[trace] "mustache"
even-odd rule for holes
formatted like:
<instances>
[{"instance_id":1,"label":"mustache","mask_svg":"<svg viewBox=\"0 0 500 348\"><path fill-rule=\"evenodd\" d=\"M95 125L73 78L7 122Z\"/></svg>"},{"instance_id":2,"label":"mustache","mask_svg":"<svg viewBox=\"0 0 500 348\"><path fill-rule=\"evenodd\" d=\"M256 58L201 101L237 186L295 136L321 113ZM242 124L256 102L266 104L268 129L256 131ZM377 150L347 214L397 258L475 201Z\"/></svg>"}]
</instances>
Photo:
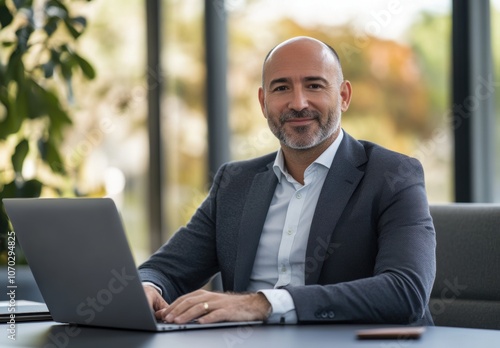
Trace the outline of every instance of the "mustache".
<instances>
[{"instance_id":1,"label":"mustache","mask_svg":"<svg viewBox=\"0 0 500 348\"><path fill-rule=\"evenodd\" d=\"M315 119L319 119L321 115L318 111L303 109L305 110L298 111L294 110L290 110L281 114L280 118L280 122L283 123L290 120L295 119L306 118Z\"/></svg>"}]
</instances>

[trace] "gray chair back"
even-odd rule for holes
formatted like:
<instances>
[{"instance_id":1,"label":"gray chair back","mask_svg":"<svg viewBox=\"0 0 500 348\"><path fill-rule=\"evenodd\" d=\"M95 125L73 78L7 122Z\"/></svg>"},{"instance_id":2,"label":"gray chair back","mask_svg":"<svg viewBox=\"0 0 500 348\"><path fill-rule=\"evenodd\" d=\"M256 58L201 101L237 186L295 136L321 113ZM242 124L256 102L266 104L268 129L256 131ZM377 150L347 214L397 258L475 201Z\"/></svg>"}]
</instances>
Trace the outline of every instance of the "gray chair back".
<instances>
[{"instance_id":1,"label":"gray chair back","mask_svg":"<svg viewBox=\"0 0 500 348\"><path fill-rule=\"evenodd\" d=\"M458 203L445 205L431 205L430 209L436 231L437 245L436 253L437 271L429 305L436 325L441 326L447 326L494 329L500 329L500 204L486 204Z\"/></svg>"}]
</instances>

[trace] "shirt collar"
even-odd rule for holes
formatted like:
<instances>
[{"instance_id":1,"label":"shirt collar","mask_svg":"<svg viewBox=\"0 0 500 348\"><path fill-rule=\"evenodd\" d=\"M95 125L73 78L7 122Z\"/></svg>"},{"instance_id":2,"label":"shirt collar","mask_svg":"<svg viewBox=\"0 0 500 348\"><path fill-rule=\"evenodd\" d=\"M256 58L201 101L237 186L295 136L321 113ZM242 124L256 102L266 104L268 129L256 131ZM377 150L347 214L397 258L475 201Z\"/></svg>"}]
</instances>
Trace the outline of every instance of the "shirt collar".
<instances>
[{"instance_id":1,"label":"shirt collar","mask_svg":"<svg viewBox=\"0 0 500 348\"><path fill-rule=\"evenodd\" d=\"M310 166L315 164L319 164L329 169L337 152L344 135L342 128L337 138ZM273 165L273 170L278 179L279 182L281 182L281 176L284 175L286 176L288 172L287 171L284 164L284 157L283 153L281 149L279 149Z\"/></svg>"}]
</instances>

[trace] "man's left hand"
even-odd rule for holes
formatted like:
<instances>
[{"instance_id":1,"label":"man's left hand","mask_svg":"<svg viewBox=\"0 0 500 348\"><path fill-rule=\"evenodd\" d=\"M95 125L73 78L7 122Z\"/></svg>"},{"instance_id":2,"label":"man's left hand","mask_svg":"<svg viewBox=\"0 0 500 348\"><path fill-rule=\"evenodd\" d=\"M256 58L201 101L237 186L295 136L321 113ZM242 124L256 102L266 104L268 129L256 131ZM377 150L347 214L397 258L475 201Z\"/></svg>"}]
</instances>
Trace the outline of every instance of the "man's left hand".
<instances>
[{"instance_id":1,"label":"man's left hand","mask_svg":"<svg viewBox=\"0 0 500 348\"><path fill-rule=\"evenodd\" d=\"M156 317L161 317L165 322L181 324L190 322L196 319L199 323L210 323L226 321L245 321L266 320L271 311L271 305L264 295L260 293L239 294L233 293L224 293L212 292L204 290L198 290L178 298L167 308L161 310L156 313Z\"/></svg>"}]
</instances>

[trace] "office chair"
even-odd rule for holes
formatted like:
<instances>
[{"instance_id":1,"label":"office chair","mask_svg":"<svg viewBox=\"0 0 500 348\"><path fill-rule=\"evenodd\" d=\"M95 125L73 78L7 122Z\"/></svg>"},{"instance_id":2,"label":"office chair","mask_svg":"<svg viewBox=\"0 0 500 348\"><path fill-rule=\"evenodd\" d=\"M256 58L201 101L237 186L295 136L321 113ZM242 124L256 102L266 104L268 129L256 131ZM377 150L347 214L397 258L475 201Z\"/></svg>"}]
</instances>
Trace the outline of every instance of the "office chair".
<instances>
[{"instance_id":1,"label":"office chair","mask_svg":"<svg viewBox=\"0 0 500 348\"><path fill-rule=\"evenodd\" d=\"M437 264L437 273L430 300L430 310L436 325L443 326L495 329L500 329L500 204L488 204L459 203L444 205L431 205L430 210L435 226L437 242L436 256Z\"/></svg>"}]
</instances>

